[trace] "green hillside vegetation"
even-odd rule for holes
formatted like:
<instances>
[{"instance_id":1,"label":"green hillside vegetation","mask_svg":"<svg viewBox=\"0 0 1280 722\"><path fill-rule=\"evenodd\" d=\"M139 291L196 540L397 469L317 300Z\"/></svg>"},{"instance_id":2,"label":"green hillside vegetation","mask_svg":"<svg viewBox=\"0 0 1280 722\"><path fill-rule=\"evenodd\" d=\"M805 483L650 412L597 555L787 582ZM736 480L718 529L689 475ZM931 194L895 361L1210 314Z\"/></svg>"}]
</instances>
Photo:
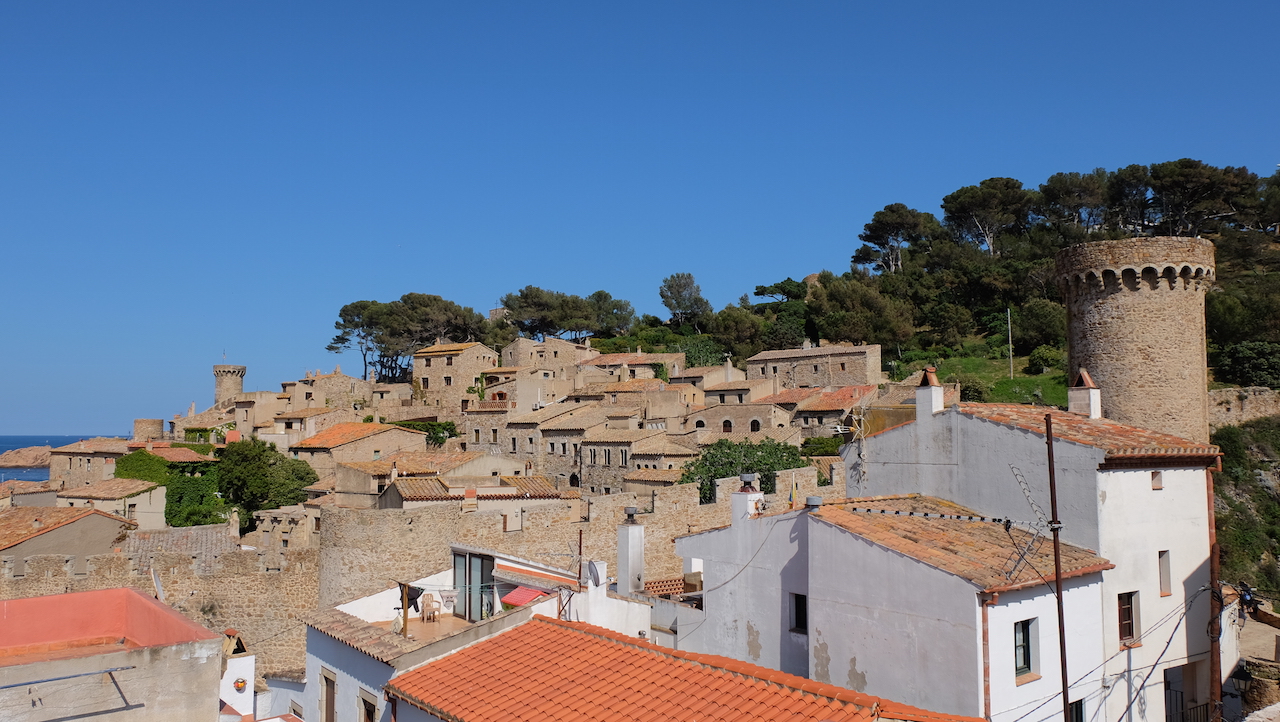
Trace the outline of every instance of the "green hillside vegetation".
<instances>
[{"instance_id":1,"label":"green hillside vegetation","mask_svg":"<svg viewBox=\"0 0 1280 722\"><path fill-rule=\"evenodd\" d=\"M1212 441L1223 451L1223 471L1215 473L1217 539L1221 547L1221 579L1230 582L1245 582L1280 594L1280 567L1276 564L1280 551L1280 497L1276 464L1280 459L1280 416L1251 421L1239 427L1224 427L1213 434Z\"/></svg>"}]
</instances>

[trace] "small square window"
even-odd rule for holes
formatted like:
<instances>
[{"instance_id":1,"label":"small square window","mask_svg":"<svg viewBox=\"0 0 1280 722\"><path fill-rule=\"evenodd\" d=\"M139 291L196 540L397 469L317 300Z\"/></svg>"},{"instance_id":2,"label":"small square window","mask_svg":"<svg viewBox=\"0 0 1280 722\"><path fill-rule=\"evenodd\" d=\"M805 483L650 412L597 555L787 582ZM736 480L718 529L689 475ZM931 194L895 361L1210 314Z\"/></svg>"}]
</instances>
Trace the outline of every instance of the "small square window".
<instances>
[{"instance_id":1,"label":"small square window","mask_svg":"<svg viewBox=\"0 0 1280 722\"><path fill-rule=\"evenodd\" d=\"M451 386L452 384L452 377L448 376L445 376L443 380L444 380L444 385L447 386Z\"/></svg>"},{"instance_id":2,"label":"small square window","mask_svg":"<svg viewBox=\"0 0 1280 722\"><path fill-rule=\"evenodd\" d=\"M1164 488L1163 481L1163 475L1162 471L1151 471L1151 488L1154 490L1161 490Z\"/></svg>"},{"instance_id":3,"label":"small square window","mask_svg":"<svg viewBox=\"0 0 1280 722\"><path fill-rule=\"evenodd\" d=\"M447 358L446 356L446 366L452 366L453 364L453 358L452 356L448 356Z\"/></svg>"}]
</instances>

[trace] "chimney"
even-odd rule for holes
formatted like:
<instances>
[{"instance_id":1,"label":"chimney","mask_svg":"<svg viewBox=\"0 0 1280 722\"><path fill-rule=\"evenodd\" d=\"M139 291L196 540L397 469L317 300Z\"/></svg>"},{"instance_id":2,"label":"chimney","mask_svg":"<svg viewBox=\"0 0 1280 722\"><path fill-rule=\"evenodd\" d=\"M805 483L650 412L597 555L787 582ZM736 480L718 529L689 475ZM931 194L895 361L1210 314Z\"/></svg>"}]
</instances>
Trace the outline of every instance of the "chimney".
<instances>
[{"instance_id":1,"label":"chimney","mask_svg":"<svg viewBox=\"0 0 1280 722\"><path fill-rule=\"evenodd\" d=\"M802 349L808 350L812 348L812 342L806 337L802 345Z\"/></svg>"},{"instance_id":2,"label":"chimney","mask_svg":"<svg viewBox=\"0 0 1280 722\"><path fill-rule=\"evenodd\" d=\"M1092 419L1102 418L1101 409L1100 390L1085 368L1081 367L1074 384L1068 391L1068 411Z\"/></svg>"},{"instance_id":3,"label":"chimney","mask_svg":"<svg viewBox=\"0 0 1280 722\"><path fill-rule=\"evenodd\" d=\"M757 478L757 474L740 474L742 485L738 491L732 494L731 503L731 524L736 525L758 515L763 501L763 493L759 492L754 485Z\"/></svg>"},{"instance_id":4,"label":"chimney","mask_svg":"<svg viewBox=\"0 0 1280 722\"><path fill-rule=\"evenodd\" d=\"M617 576L617 593L642 593L644 589L644 526L636 521L635 516L638 510L636 507L625 507L626 520L618 525L617 554L618 571Z\"/></svg>"},{"instance_id":5,"label":"chimney","mask_svg":"<svg viewBox=\"0 0 1280 722\"><path fill-rule=\"evenodd\" d=\"M393 461L390 473L390 480L394 484L398 477L398 473L397 462Z\"/></svg>"},{"instance_id":6,"label":"chimney","mask_svg":"<svg viewBox=\"0 0 1280 722\"><path fill-rule=\"evenodd\" d=\"M32 518L32 528L37 530L41 528L43 524L39 518Z\"/></svg>"},{"instance_id":7,"label":"chimney","mask_svg":"<svg viewBox=\"0 0 1280 722\"><path fill-rule=\"evenodd\" d=\"M823 503L822 497L818 496L808 496L805 500L805 508L809 511L820 509Z\"/></svg>"},{"instance_id":8,"label":"chimney","mask_svg":"<svg viewBox=\"0 0 1280 722\"><path fill-rule=\"evenodd\" d=\"M150 453L151 452L153 451L153 443L150 439L146 443L145 447L146 451Z\"/></svg>"},{"instance_id":9,"label":"chimney","mask_svg":"<svg viewBox=\"0 0 1280 722\"><path fill-rule=\"evenodd\" d=\"M937 378L935 367L927 367L924 371L919 385L915 391L916 421L928 419L933 415L943 410L944 391Z\"/></svg>"},{"instance_id":10,"label":"chimney","mask_svg":"<svg viewBox=\"0 0 1280 722\"><path fill-rule=\"evenodd\" d=\"M723 372L723 380L726 384L734 379L732 374L733 368L731 361L731 357L729 354L725 354L725 358Z\"/></svg>"}]
</instances>

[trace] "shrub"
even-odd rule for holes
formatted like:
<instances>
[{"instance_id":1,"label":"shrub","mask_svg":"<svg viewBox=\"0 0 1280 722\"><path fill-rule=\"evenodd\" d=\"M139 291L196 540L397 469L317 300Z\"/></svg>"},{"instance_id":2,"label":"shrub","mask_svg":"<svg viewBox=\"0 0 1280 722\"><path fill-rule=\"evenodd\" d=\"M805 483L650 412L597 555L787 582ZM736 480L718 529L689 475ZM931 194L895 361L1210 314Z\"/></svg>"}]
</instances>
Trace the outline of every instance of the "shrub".
<instances>
[{"instance_id":1,"label":"shrub","mask_svg":"<svg viewBox=\"0 0 1280 722\"><path fill-rule=\"evenodd\" d=\"M967 402L985 402L989 400L991 393L991 385L975 374L961 372L947 377L945 383L960 383L960 400Z\"/></svg>"},{"instance_id":2,"label":"shrub","mask_svg":"<svg viewBox=\"0 0 1280 722\"><path fill-rule=\"evenodd\" d=\"M1054 370L1061 371L1065 370L1066 360L1066 354L1057 348L1045 344L1034 349L1029 356L1025 372L1032 375L1037 375L1043 373L1047 370Z\"/></svg>"}]
</instances>

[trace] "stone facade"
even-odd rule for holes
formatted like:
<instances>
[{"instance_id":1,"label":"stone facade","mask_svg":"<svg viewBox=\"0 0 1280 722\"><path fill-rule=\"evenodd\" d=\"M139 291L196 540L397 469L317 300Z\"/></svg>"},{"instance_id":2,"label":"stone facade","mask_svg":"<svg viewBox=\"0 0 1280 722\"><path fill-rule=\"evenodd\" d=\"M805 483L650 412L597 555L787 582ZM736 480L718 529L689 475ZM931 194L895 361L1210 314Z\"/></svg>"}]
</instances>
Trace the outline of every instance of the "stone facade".
<instances>
[{"instance_id":1,"label":"stone facade","mask_svg":"<svg viewBox=\"0 0 1280 722\"><path fill-rule=\"evenodd\" d=\"M214 408L220 407L226 402L233 399L243 392L243 380L247 370L246 366L228 365L215 365L212 370L215 377Z\"/></svg>"},{"instance_id":2,"label":"stone facade","mask_svg":"<svg viewBox=\"0 0 1280 722\"><path fill-rule=\"evenodd\" d=\"M1060 251L1056 258L1057 278L1067 304L1069 369L1086 368L1101 390L1103 416L1121 423L1142 427L1201 442L1209 440L1209 416L1205 332L1205 295L1215 278L1214 249L1210 240L1175 237L1155 237L1106 241L1076 245Z\"/></svg>"},{"instance_id":3,"label":"stone facade","mask_svg":"<svg viewBox=\"0 0 1280 722\"><path fill-rule=\"evenodd\" d=\"M1230 425L1239 425L1258 418L1280 415L1280 391L1264 387L1246 387L1209 390L1209 424L1213 430Z\"/></svg>"},{"instance_id":4,"label":"stone facade","mask_svg":"<svg viewBox=\"0 0 1280 722\"><path fill-rule=\"evenodd\" d=\"M441 421L462 422L462 401L480 400L465 390L479 383L484 373L499 365L499 353L482 344L474 343L438 344L417 351L414 356L412 373L414 392L420 404L429 408L419 410L418 416L430 415Z\"/></svg>"},{"instance_id":5,"label":"stone facade","mask_svg":"<svg viewBox=\"0 0 1280 722\"><path fill-rule=\"evenodd\" d=\"M839 345L760 352L746 360L747 379L779 379L779 388L872 385L880 384L883 377L881 369L881 347L877 345L851 346Z\"/></svg>"}]
</instances>

